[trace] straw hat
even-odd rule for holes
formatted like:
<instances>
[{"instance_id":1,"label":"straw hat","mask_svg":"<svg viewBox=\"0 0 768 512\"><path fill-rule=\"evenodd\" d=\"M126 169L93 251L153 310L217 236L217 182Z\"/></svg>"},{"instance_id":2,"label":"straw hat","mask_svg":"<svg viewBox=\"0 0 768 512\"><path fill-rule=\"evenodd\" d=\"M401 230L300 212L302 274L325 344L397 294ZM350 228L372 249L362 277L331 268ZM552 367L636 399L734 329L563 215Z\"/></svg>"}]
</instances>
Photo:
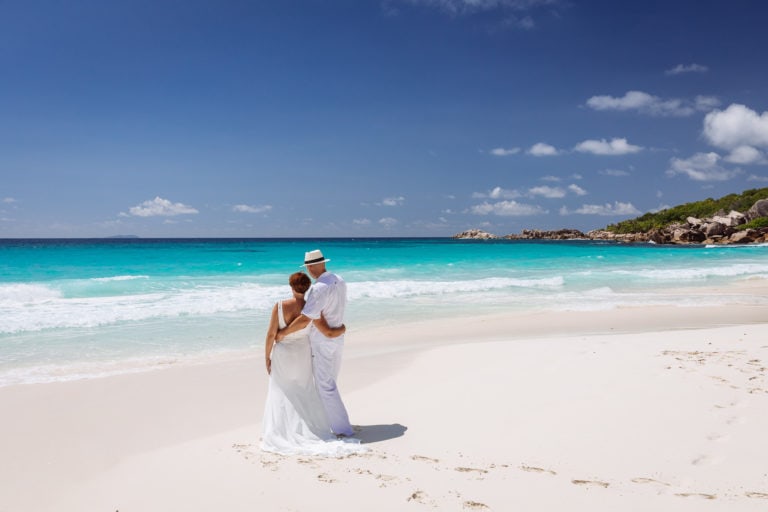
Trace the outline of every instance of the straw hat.
<instances>
[{"instance_id":1,"label":"straw hat","mask_svg":"<svg viewBox=\"0 0 768 512\"><path fill-rule=\"evenodd\" d=\"M305 267L316 264L323 263L327 262L332 260L325 258L320 250L313 250L305 253L304 264L300 267Z\"/></svg>"}]
</instances>

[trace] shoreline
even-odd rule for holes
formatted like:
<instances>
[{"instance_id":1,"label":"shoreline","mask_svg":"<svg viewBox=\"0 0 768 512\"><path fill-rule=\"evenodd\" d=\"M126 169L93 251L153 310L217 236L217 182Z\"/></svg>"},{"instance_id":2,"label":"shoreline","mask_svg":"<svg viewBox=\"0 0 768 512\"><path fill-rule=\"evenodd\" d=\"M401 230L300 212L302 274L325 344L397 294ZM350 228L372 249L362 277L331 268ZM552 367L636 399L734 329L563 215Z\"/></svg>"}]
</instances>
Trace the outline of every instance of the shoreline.
<instances>
[{"instance_id":1,"label":"shoreline","mask_svg":"<svg viewBox=\"0 0 768 512\"><path fill-rule=\"evenodd\" d=\"M484 316L435 322L430 320L348 334L340 387L361 440L371 445L369 455L342 459L289 458L260 453L258 441L266 380L260 351L249 357L207 364L172 366L163 370L85 380L0 387L0 403L7 418L0 425L0 448L7 462L0 465L0 509L23 510L252 510L257 504L272 509L318 510L357 505L383 511L408 507L507 510L515 506L568 508L572 510L625 510L639 504L661 510L756 510L768 500L768 479L757 465L768 456L762 437L768 425L768 327L766 306L714 308L641 308L583 313ZM291 492L299 484L303 493Z\"/></svg>"},{"instance_id":2,"label":"shoreline","mask_svg":"<svg viewBox=\"0 0 768 512\"><path fill-rule=\"evenodd\" d=\"M724 304L720 306L619 306L603 310L540 310L466 314L446 318L410 319L401 324L382 324L357 328L349 326L345 358L365 357L383 353L414 350L475 340L479 341L516 340L529 338L630 333L647 331L650 317L655 329L672 330L684 330L733 325L763 323L768 316L768 305ZM0 384L0 390L9 387L43 385L98 380L131 375L160 372L172 369L225 364L245 359L262 358L263 342L258 342L254 347L246 349L214 349L184 356L174 355L148 357L110 363L118 369L100 369L94 373L84 373L80 368L100 363L82 363L74 373L61 369L61 377L41 377L37 380ZM768 295L768 285L761 282L748 286L740 286L737 291ZM419 339L407 339L394 345L389 340L398 337L404 329L422 333ZM514 328L505 329L512 324Z\"/></svg>"}]
</instances>

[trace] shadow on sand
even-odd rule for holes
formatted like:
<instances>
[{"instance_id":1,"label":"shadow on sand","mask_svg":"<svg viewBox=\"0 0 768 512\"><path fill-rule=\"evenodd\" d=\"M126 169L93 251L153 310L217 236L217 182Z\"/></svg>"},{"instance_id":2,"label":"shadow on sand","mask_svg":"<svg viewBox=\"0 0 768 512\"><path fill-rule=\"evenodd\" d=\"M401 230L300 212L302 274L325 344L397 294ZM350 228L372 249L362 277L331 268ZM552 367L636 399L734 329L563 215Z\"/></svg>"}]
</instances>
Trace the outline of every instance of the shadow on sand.
<instances>
[{"instance_id":1,"label":"shadow on sand","mask_svg":"<svg viewBox=\"0 0 768 512\"><path fill-rule=\"evenodd\" d=\"M377 425L371 425L355 426L354 429L356 438L360 439L362 444L367 444L379 442L403 436L408 427L395 423L397 424Z\"/></svg>"}]
</instances>

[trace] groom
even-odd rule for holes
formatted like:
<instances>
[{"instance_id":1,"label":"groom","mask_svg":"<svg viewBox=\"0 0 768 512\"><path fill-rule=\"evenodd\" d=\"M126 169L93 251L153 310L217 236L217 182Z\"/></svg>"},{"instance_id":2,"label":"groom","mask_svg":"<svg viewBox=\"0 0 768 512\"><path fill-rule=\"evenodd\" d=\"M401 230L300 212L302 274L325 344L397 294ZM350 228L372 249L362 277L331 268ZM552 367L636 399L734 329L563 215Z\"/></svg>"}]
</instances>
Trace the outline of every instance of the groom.
<instances>
[{"instance_id":1,"label":"groom","mask_svg":"<svg viewBox=\"0 0 768 512\"><path fill-rule=\"evenodd\" d=\"M279 332L277 338L280 339L289 333L303 328L311 322L320 318L321 313L330 327L337 327L343 324L347 296L346 291L346 284L341 277L326 270L325 263L331 260L325 258L319 249L305 253L304 266L315 281L306 297L306 302L301 315L283 330ZM313 325L309 334L312 356L313 371L316 387L328 417L333 432L338 436L353 436L353 430L336 385L336 380L340 370L344 341L343 335L335 338L327 338Z\"/></svg>"}]
</instances>

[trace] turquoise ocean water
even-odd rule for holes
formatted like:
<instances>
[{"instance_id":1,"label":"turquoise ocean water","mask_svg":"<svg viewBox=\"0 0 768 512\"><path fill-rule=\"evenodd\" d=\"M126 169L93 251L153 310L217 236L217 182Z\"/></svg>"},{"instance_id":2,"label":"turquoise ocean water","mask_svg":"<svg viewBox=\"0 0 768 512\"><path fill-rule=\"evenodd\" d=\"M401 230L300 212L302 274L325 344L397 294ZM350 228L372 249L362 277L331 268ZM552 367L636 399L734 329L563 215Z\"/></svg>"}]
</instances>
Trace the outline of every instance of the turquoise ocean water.
<instances>
[{"instance_id":1,"label":"turquoise ocean water","mask_svg":"<svg viewBox=\"0 0 768 512\"><path fill-rule=\"evenodd\" d=\"M276 300L288 296L287 275L298 270L305 251L320 248L331 261L328 266L347 280L349 294L348 325L362 337L366 328L410 320L510 311L555 310L596 310L638 305L716 305L722 303L765 304L768 298L705 293L704 288L742 280L768 279L768 246L727 247L628 245L600 242L463 241L448 239L217 239L183 240L108 239L104 240L0 240L0 385L65 380L142 370L180 362L232 356L261 347L270 309Z\"/></svg>"}]
</instances>

